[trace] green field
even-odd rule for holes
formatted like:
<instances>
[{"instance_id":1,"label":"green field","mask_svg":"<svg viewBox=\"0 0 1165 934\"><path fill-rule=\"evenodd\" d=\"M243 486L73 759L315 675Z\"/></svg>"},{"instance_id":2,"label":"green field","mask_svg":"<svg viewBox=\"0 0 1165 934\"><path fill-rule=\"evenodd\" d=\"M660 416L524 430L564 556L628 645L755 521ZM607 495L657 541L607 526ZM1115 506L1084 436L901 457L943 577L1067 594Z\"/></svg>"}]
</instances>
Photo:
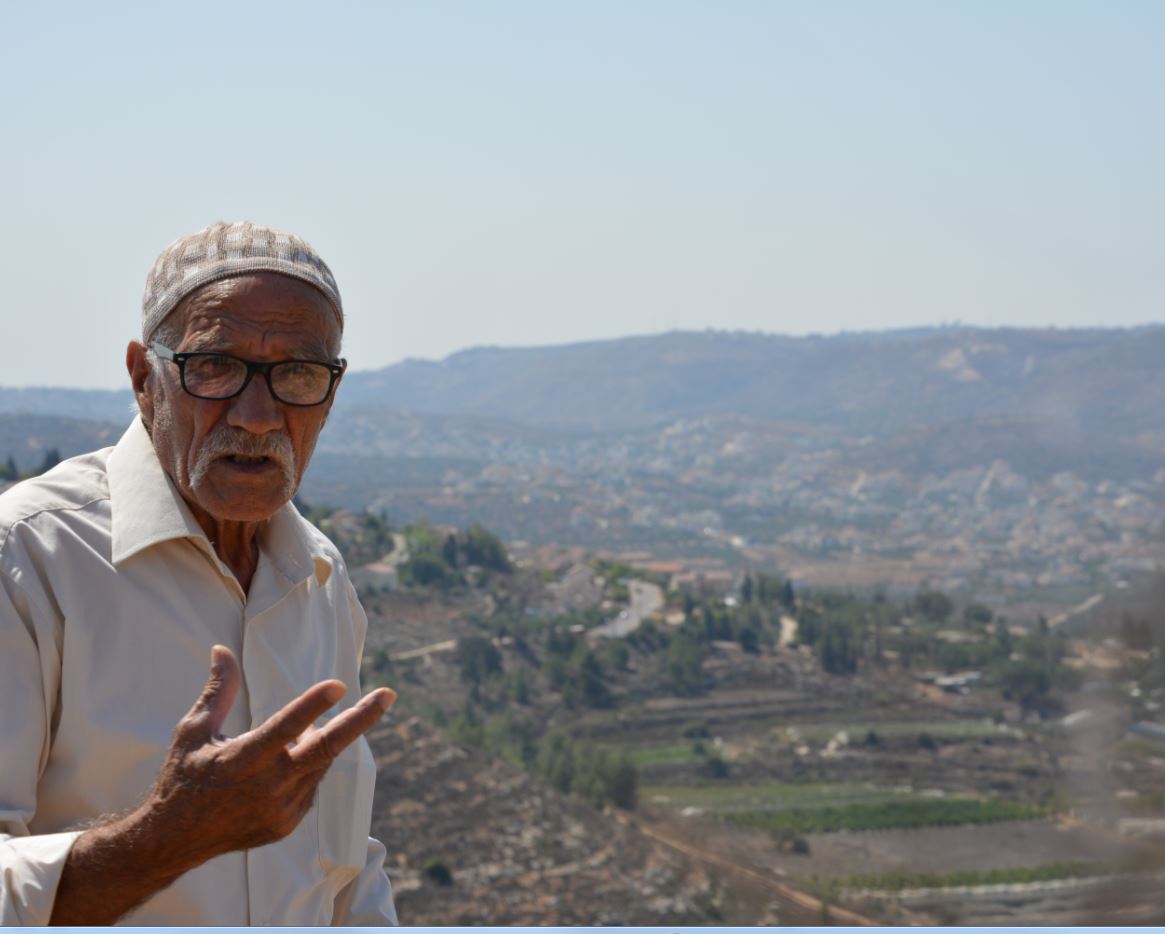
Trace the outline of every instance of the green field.
<instances>
[{"instance_id":1,"label":"green field","mask_svg":"<svg viewBox=\"0 0 1165 934\"><path fill-rule=\"evenodd\" d=\"M906 789L884 788L865 783L773 783L742 785L717 782L713 784L691 786L669 785L645 785L640 788L640 798L645 801L657 801L673 808L695 807L721 814L736 812L803 809L835 805L840 802L874 804L906 799L916 793Z\"/></svg>"},{"instance_id":2,"label":"green field","mask_svg":"<svg viewBox=\"0 0 1165 934\"><path fill-rule=\"evenodd\" d=\"M1050 864L1033 867L1019 867L977 870L967 870L945 874L901 871L849 877L837 883L837 887L853 890L871 890L897 892L909 889L928 889L1015 884L1052 881L1073 878L1084 878L1108 873L1113 870L1098 863L1075 861Z\"/></svg>"},{"instance_id":3,"label":"green field","mask_svg":"<svg viewBox=\"0 0 1165 934\"><path fill-rule=\"evenodd\" d=\"M722 815L726 820L741 826L773 832L798 834L900 828L988 823L999 821L1027 819L1049 815L1050 809L999 799L944 798L940 799L912 799L871 803L858 802L835 806L778 810L729 812Z\"/></svg>"}]
</instances>

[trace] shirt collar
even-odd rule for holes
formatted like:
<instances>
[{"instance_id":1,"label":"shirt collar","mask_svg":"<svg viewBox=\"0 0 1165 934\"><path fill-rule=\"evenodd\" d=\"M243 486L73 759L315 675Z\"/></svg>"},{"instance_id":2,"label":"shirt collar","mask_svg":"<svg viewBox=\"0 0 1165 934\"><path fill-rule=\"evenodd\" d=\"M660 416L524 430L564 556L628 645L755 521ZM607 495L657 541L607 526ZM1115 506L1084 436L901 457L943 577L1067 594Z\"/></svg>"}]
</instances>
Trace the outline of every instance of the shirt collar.
<instances>
[{"instance_id":1,"label":"shirt collar","mask_svg":"<svg viewBox=\"0 0 1165 934\"><path fill-rule=\"evenodd\" d=\"M112 539L111 560L115 566L144 550L167 541L186 538L193 540L213 555L213 547L187 505L162 468L149 435L140 417L135 418L111 453L108 462ZM269 519L260 537L260 546L271 562L287 578L295 582L314 576L319 586L324 586L331 574L334 564L321 542L291 503L287 503Z\"/></svg>"}]
</instances>

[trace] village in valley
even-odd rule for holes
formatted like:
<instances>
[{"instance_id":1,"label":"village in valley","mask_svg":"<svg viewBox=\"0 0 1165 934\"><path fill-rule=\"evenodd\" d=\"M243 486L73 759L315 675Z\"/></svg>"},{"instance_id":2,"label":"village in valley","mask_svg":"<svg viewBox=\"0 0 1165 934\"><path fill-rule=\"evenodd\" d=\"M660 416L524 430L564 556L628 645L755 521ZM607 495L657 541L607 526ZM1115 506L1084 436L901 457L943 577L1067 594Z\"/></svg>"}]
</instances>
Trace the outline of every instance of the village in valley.
<instances>
[{"instance_id":1,"label":"village in valley","mask_svg":"<svg viewBox=\"0 0 1165 934\"><path fill-rule=\"evenodd\" d=\"M381 769L378 829L388 843L401 907L426 923L916 923L1047 924L1122 916L1131 923L1159 918L1165 819L1159 776L1165 767L1165 731L1155 724L1165 698L1165 662L1153 618L1156 581L1151 576L1073 612L1022 619L926 587L906 595L811 586L782 575L702 561L661 560L645 552L593 552L580 546L509 545L482 527L392 526L370 514L339 510L315 517L347 549L388 549L352 572L370 617L365 677L401 693L394 719L373 738Z\"/></svg>"}]
</instances>

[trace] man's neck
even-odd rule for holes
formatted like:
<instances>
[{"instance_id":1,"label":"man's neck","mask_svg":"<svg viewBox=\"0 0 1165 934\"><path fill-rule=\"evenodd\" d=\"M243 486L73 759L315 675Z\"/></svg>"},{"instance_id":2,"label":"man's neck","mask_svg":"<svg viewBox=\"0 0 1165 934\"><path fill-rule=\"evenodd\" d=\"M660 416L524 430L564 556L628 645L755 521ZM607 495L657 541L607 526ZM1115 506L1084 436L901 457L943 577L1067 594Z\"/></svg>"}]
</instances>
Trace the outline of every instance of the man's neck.
<instances>
[{"instance_id":1,"label":"man's neck","mask_svg":"<svg viewBox=\"0 0 1165 934\"><path fill-rule=\"evenodd\" d=\"M188 503L196 519L210 541L217 555L233 573L245 593L249 592L249 588L258 564L259 550L258 543L262 522L243 522L218 520L196 505Z\"/></svg>"}]
</instances>

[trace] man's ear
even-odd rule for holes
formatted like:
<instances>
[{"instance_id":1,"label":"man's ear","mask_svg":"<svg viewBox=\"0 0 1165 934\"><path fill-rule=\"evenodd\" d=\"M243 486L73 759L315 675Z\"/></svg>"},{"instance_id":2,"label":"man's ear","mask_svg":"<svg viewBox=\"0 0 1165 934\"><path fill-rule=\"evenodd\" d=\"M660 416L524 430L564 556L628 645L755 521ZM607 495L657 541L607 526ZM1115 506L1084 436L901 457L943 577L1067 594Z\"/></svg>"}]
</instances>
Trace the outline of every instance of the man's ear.
<instances>
[{"instance_id":1,"label":"man's ear","mask_svg":"<svg viewBox=\"0 0 1165 934\"><path fill-rule=\"evenodd\" d=\"M152 369L146 347L138 341L131 341L128 345L126 355L126 364L135 398L144 422L148 429L152 424L154 409L154 386L149 379Z\"/></svg>"}]
</instances>

